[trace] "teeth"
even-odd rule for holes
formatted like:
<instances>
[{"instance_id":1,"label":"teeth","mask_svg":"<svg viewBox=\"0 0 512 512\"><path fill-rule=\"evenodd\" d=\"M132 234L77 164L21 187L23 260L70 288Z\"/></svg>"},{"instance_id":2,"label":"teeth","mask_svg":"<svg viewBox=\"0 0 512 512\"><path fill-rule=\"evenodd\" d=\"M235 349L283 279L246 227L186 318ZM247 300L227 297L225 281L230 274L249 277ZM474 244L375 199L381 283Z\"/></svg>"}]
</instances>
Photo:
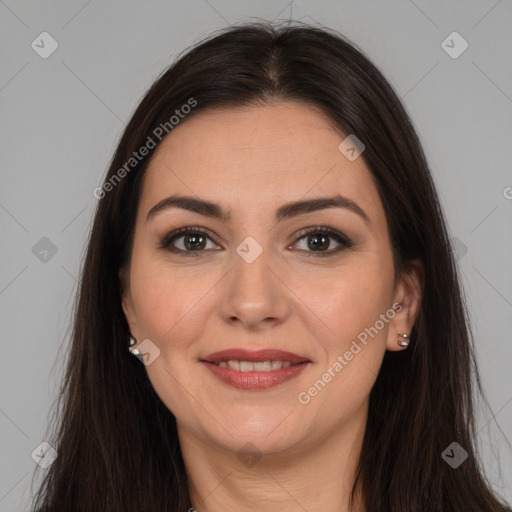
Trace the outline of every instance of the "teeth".
<instances>
[{"instance_id":1,"label":"teeth","mask_svg":"<svg viewBox=\"0 0 512 512\"><path fill-rule=\"evenodd\" d=\"M269 371L284 368L291 366L291 362L287 361L275 361L277 360L256 362L246 361L230 360L228 361L222 361L217 364L221 367L228 367L234 370L239 371L245 372L252 371Z\"/></svg>"},{"instance_id":2,"label":"teeth","mask_svg":"<svg viewBox=\"0 0 512 512\"><path fill-rule=\"evenodd\" d=\"M230 368L234 370L240 371L240 365L239 361L233 360L229 360L227 363L229 367Z\"/></svg>"},{"instance_id":3,"label":"teeth","mask_svg":"<svg viewBox=\"0 0 512 512\"><path fill-rule=\"evenodd\" d=\"M240 371L245 372L250 371L254 371L254 363L252 362L240 361L239 363L239 367Z\"/></svg>"},{"instance_id":4,"label":"teeth","mask_svg":"<svg viewBox=\"0 0 512 512\"><path fill-rule=\"evenodd\" d=\"M269 371L272 369L271 362L272 361L264 361L260 362L254 362L253 365L255 371Z\"/></svg>"}]
</instances>

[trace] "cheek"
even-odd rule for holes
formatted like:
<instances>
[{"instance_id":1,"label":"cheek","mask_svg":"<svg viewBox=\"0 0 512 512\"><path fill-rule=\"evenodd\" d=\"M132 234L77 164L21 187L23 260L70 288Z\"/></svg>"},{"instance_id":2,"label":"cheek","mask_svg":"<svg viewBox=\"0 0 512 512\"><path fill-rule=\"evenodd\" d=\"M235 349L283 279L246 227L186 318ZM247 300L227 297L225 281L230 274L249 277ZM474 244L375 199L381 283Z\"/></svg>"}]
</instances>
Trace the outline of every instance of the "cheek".
<instances>
[{"instance_id":1,"label":"cheek","mask_svg":"<svg viewBox=\"0 0 512 512\"><path fill-rule=\"evenodd\" d=\"M305 272L295 272L290 281L290 287L305 302L304 315L308 311L312 320L321 321L319 327L327 337L323 339L324 348L330 351L342 348L362 331L371 326L388 310L391 304L393 270L384 259L376 257L376 253L359 254L353 256L337 268L321 269L314 272L310 270L307 278Z\"/></svg>"},{"instance_id":2,"label":"cheek","mask_svg":"<svg viewBox=\"0 0 512 512\"><path fill-rule=\"evenodd\" d=\"M131 279L132 296L137 314L137 322L144 337L154 340L163 352L172 343L173 348L195 337L204 322L204 308L208 301L208 291L212 289L218 280L215 275L202 269L185 271L179 267L156 259L142 258L134 262Z\"/></svg>"},{"instance_id":3,"label":"cheek","mask_svg":"<svg viewBox=\"0 0 512 512\"><path fill-rule=\"evenodd\" d=\"M382 251L369 251L365 253L354 253L336 268L308 263L281 269L281 279L287 286L281 287L276 280L276 292L285 294L299 316L308 324L311 333L317 332L324 350L341 349L363 330L372 325L389 306L392 272L386 258L382 258ZM173 346L193 341L209 321L208 315L214 314L215 305L231 292L222 281L223 270L215 265L210 267L207 263L184 267L146 254L134 257L131 276L132 294L137 314L138 323L144 337L153 339L163 348L171 342Z\"/></svg>"},{"instance_id":4,"label":"cheek","mask_svg":"<svg viewBox=\"0 0 512 512\"><path fill-rule=\"evenodd\" d=\"M392 302L393 269L385 258L377 258L372 254L368 254L357 264L349 264L335 271L331 270L323 276L317 274L315 279L311 281L297 278L296 285L303 297L307 297L307 309L315 313L308 313L312 323L319 321L314 318L321 318L320 328L323 335L318 329L315 342L321 354L314 376L303 391L314 396L318 407L325 403L324 416L335 418L341 409L344 413L353 412L366 400L378 374L385 351L385 342L389 322L395 315L390 310ZM333 400L339 407L332 409Z\"/></svg>"}]
</instances>

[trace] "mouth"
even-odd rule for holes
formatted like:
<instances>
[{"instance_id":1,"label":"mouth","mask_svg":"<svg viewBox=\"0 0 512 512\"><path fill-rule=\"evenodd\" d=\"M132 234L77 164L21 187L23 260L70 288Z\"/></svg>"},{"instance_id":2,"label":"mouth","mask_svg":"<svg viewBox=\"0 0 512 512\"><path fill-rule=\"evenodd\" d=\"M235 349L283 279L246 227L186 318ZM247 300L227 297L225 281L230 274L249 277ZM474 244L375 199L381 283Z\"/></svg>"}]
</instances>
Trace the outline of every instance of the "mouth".
<instances>
[{"instance_id":1,"label":"mouth","mask_svg":"<svg viewBox=\"0 0 512 512\"><path fill-rule=\"evenodd\" d=\"M200 360L217 364L235 362L239 364L239 368L233 367L233 369L240 369L240 363L244 363L243 366L250 368L246 363L270 363L271 367L269 370L273 369L271 365L281 363L287 366L311 361L307 358L294 353L276 349L250 350L238 348L228 349L212 353ZM261 367L263 372L264 367ZM252 371L248 369L247 371Z\"/></svg>"},{"instance_id":2,"label":"mouth","mask_svg":"<svg viewBox=\"0 0 512 512\"><path fill-rule=\"evenodd\" d=\"M308 359L293 353L277 350L270 350L250 351L243 349L232 349L214 353L200 360L216 377L229 386L244 390L263 390L294 379L312 362Z\"/></svg>"},{"instance_id":3,"label":"mouth","mask_svg":"<svg viewBox=\"0 0 512 512\"><path fill-rule=\"evenodd\" d=\"M291 366L295 366L307 363L307 361L297 363L293 363L290 361L275 360L257 361L232 360L231 360L217 362L209 361L201 361L203 362L210 363L223 368L229 368L235 371L246 372L258 371L259 372L268 372L281 369L282 368L287 368Z\"/></svg>"}]
</instances>

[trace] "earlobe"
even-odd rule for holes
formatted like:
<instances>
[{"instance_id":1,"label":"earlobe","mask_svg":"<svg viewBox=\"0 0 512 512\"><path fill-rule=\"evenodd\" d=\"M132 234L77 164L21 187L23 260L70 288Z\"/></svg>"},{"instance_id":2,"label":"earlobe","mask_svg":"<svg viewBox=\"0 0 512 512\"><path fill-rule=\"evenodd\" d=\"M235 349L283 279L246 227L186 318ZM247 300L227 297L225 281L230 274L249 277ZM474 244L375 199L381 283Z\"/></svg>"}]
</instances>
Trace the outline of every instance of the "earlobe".
<instances>
[{"instance_id":1,"label":"earlobe","mask_svg":"<svg viewBox=\"0 0 512 512\"><path fill-rule=\"evenodd\" d=\"M420 309L422 298L422 292L424 284L424 270L422 262L418 259L409 262L406 269L400 277L395 296L395 301L399 303L401 307L390 324L388 333L387 346L387 350L393 351L406 349L410 341L410 335Z\"/></svg>"},{"instance_id":2,"label":"earlobe","mask_svg":"<svg viewBox=\"0 0 512 512\"><path fill-rule=\"evenodd\" d=\"M398 340L398 345L403 348L406 348L409 344L409 335L405 333L398 333L398 335L402 338Z\"/></svg>"}]
</instances>

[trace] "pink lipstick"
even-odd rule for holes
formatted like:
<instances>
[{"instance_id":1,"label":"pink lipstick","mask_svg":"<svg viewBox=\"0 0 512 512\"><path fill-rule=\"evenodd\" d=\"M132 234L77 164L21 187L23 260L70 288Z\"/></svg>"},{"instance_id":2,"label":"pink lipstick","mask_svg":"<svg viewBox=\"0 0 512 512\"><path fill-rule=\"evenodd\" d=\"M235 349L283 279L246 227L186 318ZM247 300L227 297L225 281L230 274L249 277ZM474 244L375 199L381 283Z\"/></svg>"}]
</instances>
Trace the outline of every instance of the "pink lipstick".
<instances>
[{"instance_id":1,"label":"pink lipstick","mask_svg":"<svg viewBox=\"0 0 512 512\"><path fill-rule=\"evenodd\" d=\"M264 390L295 378L311 361L306 358L290 352L272 349L253 351L242 349L229 349L207 355L201 362L218 378L224 382L238 389L249 390Z\"/></svg>"}]
</instances>

